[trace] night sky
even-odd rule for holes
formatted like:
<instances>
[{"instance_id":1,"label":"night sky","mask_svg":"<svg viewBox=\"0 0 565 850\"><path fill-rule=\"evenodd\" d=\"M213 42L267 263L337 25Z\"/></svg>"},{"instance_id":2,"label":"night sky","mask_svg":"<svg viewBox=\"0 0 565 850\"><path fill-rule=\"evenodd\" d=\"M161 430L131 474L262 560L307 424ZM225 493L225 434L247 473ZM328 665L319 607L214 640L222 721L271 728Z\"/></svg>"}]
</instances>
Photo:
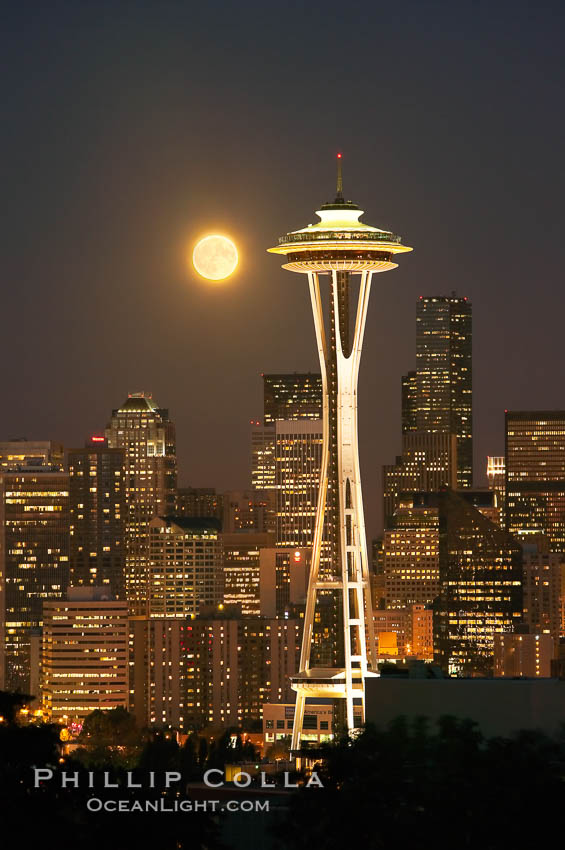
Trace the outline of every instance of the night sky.
<instances>
[{"instance_id":1,"label":"night sky","mask_svg":"<svg viewBox=\"0 0 565 850\"><path fill-rule=\"evenodd\" d=\"M399 233L415 252L400 257L400 269L374 278L360 380L361 457L368 529L373 535L380 524L380 467L400 452L400 377L415 365L415 306L418 295L458 293L472 298L474 314L475 479L482 484L486 454L503 453L504 408L565 408L563 352L564 109L564 5L560 2L222 2L74 2L14 2L3 7L2 48L2 388L1 438L59 439L71 447L105 426L111 412L132 391L149 390L177 424L180 483L223 488L248 487L249 419L262 416L262 372L316 370L317 363L306 277L281 271L279 258L265 253L279 235L316 220L312 210L333 197L335 153L344 150L344 193L366 210L365 221ZM192 273L185 258L196 237L210 231L224 231L237 241L243 258L238 273L226 284L206 284Z\"/></svg>"}]
</instances>

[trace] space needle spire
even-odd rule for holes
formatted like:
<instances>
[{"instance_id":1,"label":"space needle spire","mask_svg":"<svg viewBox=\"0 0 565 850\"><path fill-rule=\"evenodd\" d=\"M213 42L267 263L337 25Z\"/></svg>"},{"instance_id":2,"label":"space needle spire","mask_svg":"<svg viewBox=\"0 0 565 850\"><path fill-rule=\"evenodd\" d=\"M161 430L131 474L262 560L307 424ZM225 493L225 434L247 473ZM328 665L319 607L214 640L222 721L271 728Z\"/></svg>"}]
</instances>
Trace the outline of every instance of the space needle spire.
<instances>
[{"instance_id":1,"label":"space needle spire","mask_svg":"<svg viewBox=\"0 0 565 850\"><path fill-rule=\"evenodd\" d=\"M290 678L297 695L291 749L297 755L300 751L306 699L328 698L334 700L345 727L351 731L365 722L365 678L376 675L376 659L368 562L359 463L357 417L357 382L372 278L374 274L396 268L395 255L412 250L402 244L400 236L359 221L364 211L343 197L341 153L337 154L337 192L335 201L323 205L317 212L320 222L283 235L269 252L285 256L284 269L307 275L323 384L323 441L319 487L299 672ZM320 653L320 640L315 638L316 611L322 601L328 609L328 600L334 615L330 646ZM360 277L356 309L350 322L351 284L353 275ZM329 289L328 320L324 318L322 287Z\"/></svg>"}]
</instances>

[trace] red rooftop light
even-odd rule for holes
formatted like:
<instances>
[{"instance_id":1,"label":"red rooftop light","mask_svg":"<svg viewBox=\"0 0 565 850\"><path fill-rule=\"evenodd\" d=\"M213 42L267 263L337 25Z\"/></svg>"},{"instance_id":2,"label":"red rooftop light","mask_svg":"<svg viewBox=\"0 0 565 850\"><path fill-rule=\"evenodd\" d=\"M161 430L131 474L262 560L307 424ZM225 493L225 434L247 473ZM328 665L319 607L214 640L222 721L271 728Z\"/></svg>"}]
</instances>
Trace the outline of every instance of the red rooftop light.
<instances>
[{"instance_id":1,"label":"red rooftop light","mask_svg":"<svg viewBox=\"0 0 565 850\"><path fill-rule=\"evenodd\" d=\"M98 436L95 435L91 436L91 442L103 442L105 441L105 437L103 436Z\"/></svg>"}]
</instances>

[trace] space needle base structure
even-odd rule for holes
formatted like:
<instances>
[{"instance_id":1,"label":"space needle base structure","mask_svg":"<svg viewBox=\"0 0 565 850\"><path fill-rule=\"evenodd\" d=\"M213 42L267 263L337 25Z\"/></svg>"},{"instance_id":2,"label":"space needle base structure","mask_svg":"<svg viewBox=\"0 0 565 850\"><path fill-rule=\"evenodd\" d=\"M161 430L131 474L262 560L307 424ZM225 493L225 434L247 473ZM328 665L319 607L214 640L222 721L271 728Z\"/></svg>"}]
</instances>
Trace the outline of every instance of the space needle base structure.
<instances>
[{"instance_id":1,"label":"space needle base structure","mask_svg":"<svg viewBox=\"0 0 565 850\"><path fill-rule=\"evenodd\" d=\"M343 196L340 153L339 155L336 199L317 210L320 222L282 236L270 252L286 256L283 269L308 275L308 279L323 386L323 440L320 480L299 672L290 679L297 694L291 750L299 753L307 698L345 700L345 724L350 731L365 721L365 678L376 675L376 659L369 573L359 464L357 411L357 384L372 276L397 267L393 256L413 249L401 244L401 237L358 221L364 211ZM338 634L333 635L332 667L310 666L317 601L320 593L334 595ZM357 306L351 324L350 309L354 279L359 280ZM329 290L325 299L320 279L329 277ZM328 302L328 321L324 316L324 299Z\"/></svg>"}]
</instances>

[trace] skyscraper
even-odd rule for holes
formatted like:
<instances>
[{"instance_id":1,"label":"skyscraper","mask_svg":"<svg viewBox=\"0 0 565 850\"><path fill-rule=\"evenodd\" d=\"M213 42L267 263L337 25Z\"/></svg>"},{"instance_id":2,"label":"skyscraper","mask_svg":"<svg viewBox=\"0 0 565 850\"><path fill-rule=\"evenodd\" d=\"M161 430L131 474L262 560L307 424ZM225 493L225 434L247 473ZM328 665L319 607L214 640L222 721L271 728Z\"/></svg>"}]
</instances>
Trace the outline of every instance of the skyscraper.
<instances>
[{"instance_id":1,"label":"skyscraper","mask_svg":"<svg viewBox=\"0 0 565 850\"><path fill-rule=\"evenodd\" d=\"M47 466L28 467L26 471L0 473L0 684L0 688L30 692L30 643L32 631L41 627L43 618L42 607L45 602L63 598L69 582L69 475Z\"/></svg>"},{"instance_id":2,"label":"skyscraper","mask_svg":"<svg viewBox=\"0 0 565 850\"><path fill-rule=\"evenodd\" d=\"M176 453L175 430L167 409L158 408L151 396L143 393L130 394L121 407L113 411L111 420L106 429L108 447L124 449L125 455L126 525L126 563L125 586L131 613L143 615L147 608L148 549L148 526L153 516L173 514L176 498Z\"/></svg>"},{"instance_id":3,"label":"skyscraper","mask_svg":"<svg viewBox=\"0 0 565 850\"><path fill-rule=\"evenodd\" d=\"M338 180L335 200L318 209L319 222L283 236L271 252L285 256L285 269L308 275L323 388L323 435L320 483L313 544L312 564L305 618L300 673L292 679L297 695L292 746L295 751L300 744L306 696L322 696L343 701L345 723L350 730L354 728L354 701L359 699L363 718L365 682L368 673L366 627L374 666L374 648L371 600L360 478L357 431L357 382L372 274L395 268L394 254L410 250L391 232L369 226L359 221L364 211L342 197L341 154L338 158ZM341 616L335 632L334 665L329 669L309 667L317 597L319 591L331 591ZM360 273L360 287L353 333L350 325L351 275ZM330 274L328 322L324 320L320 277ZM330 554L330 568L321 575L320 566L325 521ZM326 336L326 324L329 331L329 342Z\"/></svg>"},{"instance_id":4,"label":"skyscraper","mask_svg":"<svg viewBox=\"0 0 565 850\"><path fill-rule=\"evenodd\" d=\"M261 553L265 548L274 548L274 535L266 533L254 532L247 533L239 532L221 534L224 562L224 591L223 600L224 606L237 606L242 616L257 616L261 615L260 582L260 561Z\"/></svg>"},{"instance_id":5,"label":"skyscraper","mask_svg":"<svg viewBox=\"0 0 565 850\"><path fill-rule=\"evenodd\" d=\"M311 421L277 421L275 425L275 473L276 495L276 545L282 547L311 547L313 543L323 448L323 427L320 419Z\"/></svg>"},{"instance_id":6,"label":"skyscraper","mask_svg":"<svg viewBox=\"0 0 565 850\"><path fill-rule=\"evenodd\" d=\"M322 416L322 378L320 373L291 373L289 374L264 374L264 424L268 426L279 420L320 420Z\"/></svg>"},{"instance_id":7,"label":"skyscraper","mask_svg":"<svg viewBox=\"0 0 565 850\"><path fill-rule=\"evenodd\" d=\"M221 522L214 518L196 518L168 516L154 518L149 525L149 616L154 617L184 618L197 615L206 609L215 608L223 602L223 551L220 536Z\"/></svg>"},{"instance_id":8,"label":"skyscraper","mask_svg":"<svg viewBox=\"0 0 565 850\"><path fill-rule=\"evenodd\" d=\"M124 449L109 449L103 437L93 437L84 448L69 450L68 459L69 481L70 542L69 549L70 583L74 586L105 586L116 600L125 600L125 544L126 500L124 470Z\"/></svg>"},{"instance_id":9,"label":"skyscraper","mask_svg":"<svg viewBox=\"0 0 565 850\"><path fill-rule=\"evenodd\" d=\"M447 490L428 498L436 501L439 511L440 594L434 604L434 646L436 662L450 675L492 675L495 633L513 631L522 619L522 553L519 544L508 534L487 518L460 494Z\"/></svg>"},{"instance_id":10,"label":"skyscraper","mask_svg":"<svg viewBox=\"0 0 565 850\"><path fill-rule=\"evenodd\" d=\"M473 480L472 375L472 303L465 297L453 296L421 296L417 303L416 360L416 384L414 396L416 426L419 431L438 432L454 434L457 440L457 488L471 487ZM406 415L407 423L414 417Z\"/></svg>"},{"instance_id":11,"label":"skyscraper","mask_svg":"<svg viewBox=\"0 0 565 850\"><path fill-rule=\"evenodd\" d=\"M450 433L407 430L402 436L403 454L396 458L396 464L383 466L383 508L385 529L394 526L394 514L401 501L402 495L417 492L437 492L443 487L456 488L457 472L457 445L455 435Z\"/></svg>"},{"instance_id":12,"label":"skyscraper","mask_svg":"<svg viewBox=\"0 0 565 850\"><path fill-rule=\"evenodd\" d=\"M565 552L565 411L506 411L506 526L509 532L523 539L532 534L544 534L549 538L551 551Z\"/></svg>"}]
</instances>

